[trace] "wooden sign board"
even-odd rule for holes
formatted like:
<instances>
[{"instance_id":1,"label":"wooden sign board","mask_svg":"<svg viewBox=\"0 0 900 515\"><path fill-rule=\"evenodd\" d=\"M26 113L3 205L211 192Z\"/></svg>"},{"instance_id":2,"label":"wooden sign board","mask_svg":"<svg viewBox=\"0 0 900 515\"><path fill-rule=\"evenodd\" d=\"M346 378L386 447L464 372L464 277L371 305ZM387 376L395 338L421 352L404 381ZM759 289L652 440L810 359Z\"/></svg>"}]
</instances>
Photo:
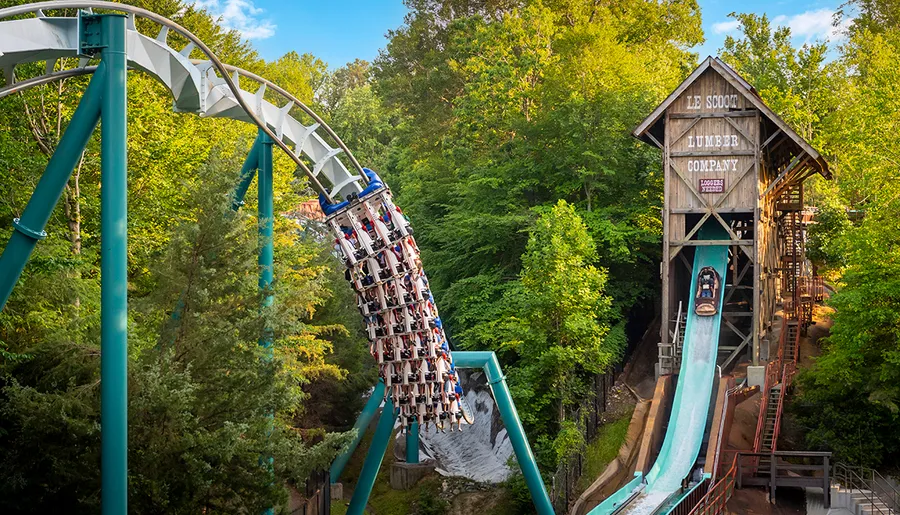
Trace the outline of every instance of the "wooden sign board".
<instances>
[{"instance_id":1,"label":"wooden sign board","mask_svg":"<svg viewBox=\"0 0 900 515\"><path fill-rule=\"evenodd\" d=\"M700 178L699 181L699 189L700 193L724 193L725 178Z\"/></svg>"},{"instance_id":2,"label":"wooden sign board","mask_svg":"<svg viewBox=\"0 0 900 515\"><path fill-rule=\"evenodd\" d=\"M723 210L741 209L753 211L757 203L757 181L753 170L758 148L758 113L750 101L715 70L709 68L691 84L684 91L667 109L666 133L669 186L667 193L667 202L670 209L687 210L705 210L710 203Z\"/></svg>"}]
</instances>

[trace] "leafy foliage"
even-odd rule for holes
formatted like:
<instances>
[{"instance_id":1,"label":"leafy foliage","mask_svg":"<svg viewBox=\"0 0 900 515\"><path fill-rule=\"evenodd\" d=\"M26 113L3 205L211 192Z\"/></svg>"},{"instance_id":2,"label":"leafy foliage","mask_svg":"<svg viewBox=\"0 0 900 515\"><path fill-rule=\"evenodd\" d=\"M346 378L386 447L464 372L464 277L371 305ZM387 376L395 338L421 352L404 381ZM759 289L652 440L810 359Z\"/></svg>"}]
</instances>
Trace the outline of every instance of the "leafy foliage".
<instances>
[{"instance_id":1,"label":"leafy foliage","mask_svg":"<svg viewBox=\"0 0 900 515\"><path fill-rule=\"evenodd\" d=\"M800 394L792 408L807 429L807 443L815 448L832 449L839 459L871 466L895 464L900 452L896 429L898 410L897 375L900 371L897 312L898 245L893 222L900 215L894 149L885 143L898 128L896 59L900 56L900 29L895 1L854 1L859 13L846 32L848 39L831 62L824 41L796 49L790 45L790 30L783 27L773 29L766 16L735 15L742 25L742 38L726 38L723 56L756 87L766 102L826 154L835 177L831 183L817 181L809 198L819 205L817 223L809 229L808 256L834 279L839 290L829 303L836 309L831 335L814 366L800 376Z\"/></svg>"},{"instance_id":2,"label":"leafy foliage","mask_svg":"<svg viewBox=\"0 0 900 515\"><path fill-rule=\"evenodd\" d=\"M253 186L244 213L232 213L230 193L253 132L246 124L172 113L170 95L150 77L134 72L129 75L129 423L130 507L136 513L225 513L261 511L286 499L286 486L302 484L312 469L326 467L349 435L324 431L349 428L352 412L324 421L308 416L303 406L313 398L331 406L339 396L317 385L338 382L351 410L372 380L354 311L331 309L334 289L346 294L346 286L336 281L336 266L318 239L305 237L295 221L276 218L276 304L261 311L256 254L258 239ZM99 227L99 140L91 139L48 225L49 237L38 246L0 317L0 414L0 511L19 513L96 513L99 509L99 358L100 354ZM0 101L0 219L19 217L90 79L82 76L31 89ZM308 103L325 77L325 64L309 55L289 54L273 62L264 62L237 32L224 30L204 12L172 0L150 0L136 4L177 20L207 42L227 62L273 77ZM283 155L276 155L275 212L289 211L305 198L306 180L296 178ZM275 344L271 356L257 345L264 326L274 330ZM42 63L17 68L19 74L37 73ZM71 68L76 61L63 59L57 66ZM138 20L138 30L159 30ZM346 381L348 371L358 372L353 381ZM178 36L170 35L170 44L179 45Z\"/></svg>"}]
</instances>

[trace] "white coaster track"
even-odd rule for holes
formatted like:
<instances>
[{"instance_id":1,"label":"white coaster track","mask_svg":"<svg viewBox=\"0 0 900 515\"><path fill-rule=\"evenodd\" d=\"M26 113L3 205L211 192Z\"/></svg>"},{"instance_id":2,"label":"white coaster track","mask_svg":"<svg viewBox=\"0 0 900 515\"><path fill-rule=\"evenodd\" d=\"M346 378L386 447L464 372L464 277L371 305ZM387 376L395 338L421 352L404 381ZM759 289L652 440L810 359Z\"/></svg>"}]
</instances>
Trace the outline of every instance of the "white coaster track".
<instances>
[{"instance_id":1,"label":"white coaster track","mask_svg":"<svg viewBox=\"0 0 900 515\"><path fill-rule=\"evenodd\" d=\"M256 124L283 149L308 176L314 189L337 201L362 190L368 182L361 167L341 140L312 110L282 88L250 72L221 63L205 44L186 29L171 20L144 9L107 1L52 1L0 9L0 66L7 83L0 91L0 98L27 88L68 77L91 73L96 69L87 58L80 59L78 68L54 71L60 58L79 57L80 17L58 17L45 14L54 9L96 9L124 13L128 16L126 48L129 67L143 71L154 77L172 93L175 111L193 113L206 117L223 117ZM45 74L16 82L16 67L21 64L46 61ZM151 20L159 29L154 38L137 31L136 18ZM170 31L174 31L190 42L182 49L171 48L167 42ZM254 92L240 89L239 77L257 86ZM194 49L201 51L209 60L193 60L188 57ZM281 102L277 105L264 98L266 91L274 92ZM312 122L304 125L291 112ZM342 153L349 162L349 168L338 158ZM320 180L323 175L330 186L327 190Z\"/></svg>"},{"instance_id":2,"label":"white coaster track","mask_svg":"<svg viewBox=\"0 0 900 515\"><path fill-rule=\"evenodd\" d=\"M370 180L348 148L323 120L308 107L281 87L248 71L222 63L201 40L175 22L145 9L107 1L58 0L0 9L0 68L6 80L0 98L25 89L65 78L93 73L96 69L89 58L81 54L82 16L51 16L55 10L65 9L92 12L96 9L127 14L126 50L129 67L152 75L171 92L175 112L193 113L205 117L223 117L255 124L292 158L308 177L314 189L325 195L328 205L342 205L329 218L336 237L343 239L341 227L350 228L362 238L367 232L351 214L361 204L357 195L374 191L365 189ZM418 419L438 422L442 411L460 413L457 422L473 423L473 412L459 395L454 395L457 378L445 335L440 327L411 329L410 324L440 321L430 291L424 287L415 304L431 304L426 315L413 316L412 310L391 305L395 311L406 309L406 316L388 314L388 304L382 306L388 319L406 327L404 335L424 335L418 346L402 342L399 336L387 346L387 351L398 353L385 364L383 357L378 360L388 386L388 397L393 397L404 412L404 425L416 419L416 394L409 385L409 376L423 375L413 380L413 386L428 387L430 397L442 397L434 411L426 411L424 402L419 405ZM424 278L417 250L410 234L398 225L399 235L395 238L384 235L383 245L393 246L408 239L412 246L404 249L403 274ZM16 66L35 62L46 62L43 74L17 81ZM353 252L363 252L375 268L379 259L391 254L366 247L349 252L354 264ZM360 309L369 324L373 346L388 339L375 335L374 313ZM401 218L390 200L390 193L379 180L378 198L384 197L390 214ZM179 50L168 45L170 32L176 32L190 43ZM138 31L138 19L153 22L148 24L158 27L153 37ZM80 58L77 68L57 70L57 63L64 58ZM240 78L256 86L254 93L240 88ZM208 60L193 60L189 57L196 49L204 54ZM379 328L394 336L393 324L380 324ZM306 125L291 115L292 111L312 121ZM372 214L382 208L369 206L366 216L376 220ZM402 386L392 386L392 377L401 378ZM400 352L411 352L413 357L400 359ZM350 169L338 158L343 154L350 164ZM351 281L351 285L362 295L364 289ZM426 330L440 336L424 338ZM277 105L268 100L274 96L282 101ZM328 181L329 190L320 181L322 175ZM432 348L429 354L424 347L432 340ZM426 371L432 379L424 380Z\"/></svg>"}]
</instances>

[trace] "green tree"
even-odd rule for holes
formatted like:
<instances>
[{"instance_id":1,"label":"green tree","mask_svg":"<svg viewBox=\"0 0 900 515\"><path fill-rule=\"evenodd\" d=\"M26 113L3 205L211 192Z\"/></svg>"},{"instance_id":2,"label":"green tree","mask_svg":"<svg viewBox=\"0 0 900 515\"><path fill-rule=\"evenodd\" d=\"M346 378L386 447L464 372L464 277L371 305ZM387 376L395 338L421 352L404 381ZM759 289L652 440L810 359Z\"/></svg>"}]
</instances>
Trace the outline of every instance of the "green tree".
<instances>
[{"instance_id":1,"label":"green tree","mask_svg":"<svg viewBox=\"0 0 900 515\"><path fill-rule=\"evenodd\" d=\"M542 214L530 235L523 259L521 278L524 311L522 316L512 315L511 319L523 330L508 344L518 353L520 366L514 390L522 406L527 406L525 419L537 424L549 424L545 433L551 435L566 418L568 408L574 407L589 394L588 385L593 375L606 372L619 356L625 342L622 325L611 332L615 317L611 311L611 298L604 294L607 278L605 270L595 268L596 250L584 224L572 206L560 200L553 208ZM558 414L555 418L547 416L554 411ZM541 416L542 420L535 420L534 415Z\"/></svg>"},{"instance_id":2,"label":"green tree","mask_svg":"<svg viewBox=\"0 0 900 515\"><path fill-rule=\"evenodd\" d=\"M300 239L295 222L276 218L276 305L260 313L256 257L255 185L248 194L245 214L231 213L228 196L255 129L243 123L171 113L171 95L153 79L136 71L129 74L129 353L131 505L135 513L260 511L285 499L285 485L302 483L310 469L326 465L344 440L340 435L325 433L317 420L305 419L304 405L317 382L341 382L347 373L342 364L364 378L369 356L346 351L357 343L358 314L343 311L325 312L334 287L334 266L320 258L325 251L317 239ZM0 462L5 467L0 476L0 511L23 513L96 513L99 501L99 187L100 167L98 138L91 141L47 227L49 237L39 245L0 317ZM21 213L90 78L80 77L24 91L0 101L0 218L8 220ZM136 4L177 20L209 44L224 61L274 78L309 103L324 74L324 64L311 56L292 54L266 64L237 32L224 30L205 12L172 0L150 0ZM307 183L293 174L294 165L279 153L276 157L275 212L289 211L304 199ZM271 360L256 344L265 325L275 329L276 343ZM42 63L17 67L19 78L44 72ZM341 391L349 398L365 389L361 379ZM138 29L154 37L159 27L139 18ZM260 456L274 456L273 471L268 472ZM170 33L169 45L179 48L187 42ZM171 314L181 302L180 319L174 324ZM77 60L63 60L57 66L70 69ZM336 345L341 349L341 359L329 358ZM0 238L8 239L8 224L2 225ZM334 429L348 424L344 420L327 424ZM352 322L353 334L343 323Z\"/></svg>"},{"instance_id":3,"label":"green tree","mask_svg":"<svg viewBox=\"0 0 900 515\"><path fill-rule=\"evenodd\" d=\"M810 428L806 438L814 447L834 449L839 459L870 466L893 463L900 457L900 437L895 430L900 420L900 298L900 242L890 224L900 206L896 200L892 204L869 212L860 228L849 231L846 239L845 268L841 280L841 288L829 304L835 308L833 327L827 341L825 354L819 358L813 368L801 376L802 393L797 403L797 409L804 424Z\"/></svg>"},{"instance_id":4,"label":"green tree","mask_svg":"<svg viewBox=\"0 0 900 515\"><path fill-rule=\"evenodd\" d=\"M607 281L606 271L593 266L597 259L596 249L584 223L570 204L560 200L556 205L543 211L529 235L518 280L510 282L499 292L500 299L491 303L492 311L479 320L469 332L484 336L490 347L499 349L506 363L514 399L544 465L553 467L558 459L566 457L572 431L559 431L572 425L567 420L570 412L591 395L589 385L594 375L605 372L620 356L625 344L624 327L611 307L612 299L604 293Z\"/></svg>"}]
</instances>

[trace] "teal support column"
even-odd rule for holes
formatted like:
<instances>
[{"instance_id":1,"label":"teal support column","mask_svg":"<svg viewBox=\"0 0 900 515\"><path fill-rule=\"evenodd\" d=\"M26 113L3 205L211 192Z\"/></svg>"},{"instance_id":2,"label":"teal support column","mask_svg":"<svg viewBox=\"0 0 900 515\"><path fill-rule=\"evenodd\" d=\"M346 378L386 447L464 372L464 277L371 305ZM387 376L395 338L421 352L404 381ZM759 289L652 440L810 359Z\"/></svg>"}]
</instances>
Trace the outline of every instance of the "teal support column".
<instances>
[{"instance_id":1,"label":"teal support column","mask_svg":"<svg viewBox=\"0 0 900 515\"><path fill-rule=\"evenodd\" d=\"M514 449L518 462L530 491L538 515L554 515L553 507L539 471L538 467L513 401L507 384L495 354L491 352L456 351L452 353L454 365L458 368L483 368L486 374L487 380Z\"/></svg>"},{"instance_id":2,"label":"teal support column","mask_svg":"<svg viewBox=\"0 0 900 515\"><path fill-rule=\"evenodd\" d=\"M353 428L356 432L355 436L347 450L338 456L334 461L330 469L330 483L337 483L343 470L358 446L363 437L365 432L378 410L384 400L385 386L383 379L379 378L373 392L363 408Z\"/></svg>"},{"instance_id":3,"label":"teal support column","mask_svg":"<svg viewBox=\"0 0 900 515\"><path fill-rule=\"evenodd\" d=\"M128 493L127 450L127 234L127 81L127 61L125 49L126 19L124 15L102 15L89 18L93 21L99 21L101 58L106 67L102 104L101 149L102 170L101 179L101 431L102 515L126 515Z\"/></svg>"},{"instance_id":4,"label":"teal support column","mask_svg":"<svg viewBox=\"0 0 900 515\"><path fill-rule=\"evenodd\" d=\"M240 180L235 190L232 202L232 210L237 211L244 205L244 199L247 191L254 177L256 171L259 165L259 154L263 138L269 139L261 130L249 151L241 170ZM271 141L269 144L271 149Z\"/></svg>"},{"instance_id":5,"label":"teal support column","mask_svg":"<svg viewBox=\"0 0 900 515\"><path fill-rule=\"evenodd\" d=\"M0 258L0 311L4 307L28 260L38 241L46 237L45 227L74 169L81 157L83 151L100 118L103 90L106 79L105 64L101 62L86 90L33 193L20 218L13 220L14 231Z\"/></svg>"},{"instance_id":6,"label":"teal support column","mask_svg":"<svg viewBox=\"0 0 900 515\"><path fill-rule=\"evenodd\" d=\"M370 495L390 441L397 416L397 412L390 400L386 400L373 438L365 460L347 512L348 515L363 515Z\"/></svg>"},{"instance_id":7,"label":"teal support column","mask_svg":"<svg viewBox=\"0 0 900 515\"><path fill-rule=\"evenodd\" d=\"M419 463L419 426L416 420L409 425L406 436L406 463L415 464Z\"/></svg>"},{"instance_id":8,"label":"teal support column","mask_svg":"<svg viewBox=\"0 0 900 515\"><path fill-rule=\"evenodd\" d=\"M266 309L273 304L274 298L270 290L274 277L274 195L272 153L273 140L260 130L254 146L257 154L258 184L258 215L259 249L258 262L260 273L258 285L263 294L262 309ZM258 344L268 350L267 359L271 359L274 340L273 329L267 325L264 329ZM273 468L273 457L269 456L264 458L271 475ZM274 511L273 507L264 511L264 515L272 515ZM275 422L270 419L270 424ZM245 168L249 165L245 162ZM269 430L273 430L271 424Z\"/></svg>"},{"instance_id":9,"label":"teal support column","mask_svg":"<svg viewBox=\"0 0 900 515\"><path fill-rule=\"evenodd\" d=\"M272 305L274 298L269 290L274 278L274 222L272 152L273 141L261 130L258 139L260 143L258 150L258 199L259 249L258 264L260 268L259 286L265 293L262 305L264 309ZM273 335L270 327L266 327L258 344L267 348L271 348L273 341Z\"/></svg>"}]
</instances>

